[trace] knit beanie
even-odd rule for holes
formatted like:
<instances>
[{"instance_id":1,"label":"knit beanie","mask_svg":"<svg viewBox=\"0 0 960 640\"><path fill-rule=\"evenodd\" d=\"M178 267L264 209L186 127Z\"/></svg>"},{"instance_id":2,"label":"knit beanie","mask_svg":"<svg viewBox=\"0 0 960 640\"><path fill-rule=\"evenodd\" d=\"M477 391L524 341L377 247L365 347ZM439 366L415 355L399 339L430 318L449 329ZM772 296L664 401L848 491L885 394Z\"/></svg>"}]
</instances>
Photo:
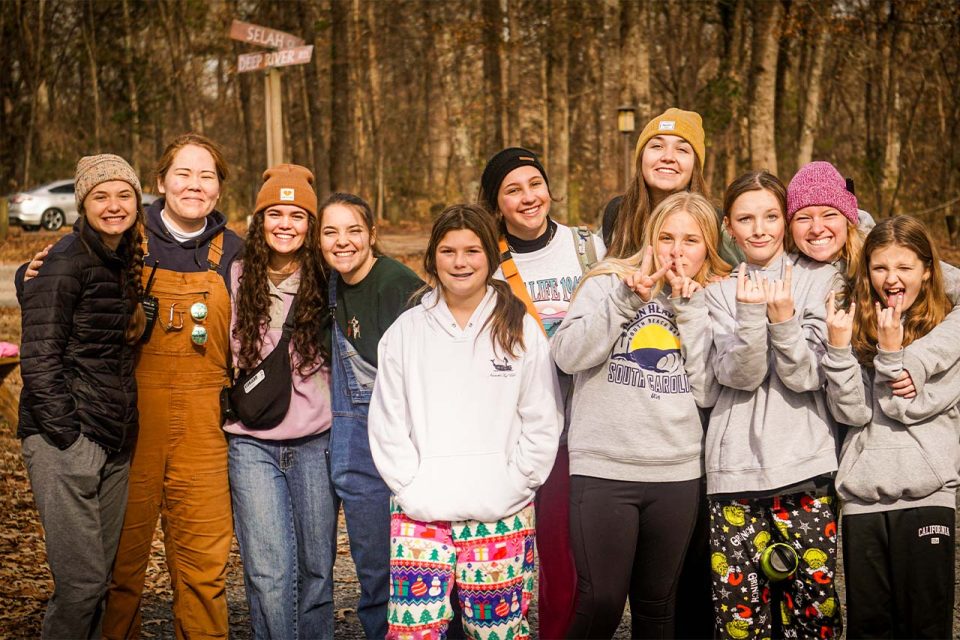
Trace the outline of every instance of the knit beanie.
<instances>
[{"instance_id":1,"label":"knit beanie","mask_svg":"<svg viewBox=\"0 0 960 640\"><path fill-rule=\"evenodd\" d=\"M263 174L264 182L258 194L254 214L258 213L274 205L294 205L300 207L313 216L317 216L317 197L313 187L314 177L313 173L303 166L291 164L280 164L266 170Z\"/></svg>"},{"instance_id":2,"label":"knit beanie","mask_svg":"<svg viewBox=\"0 0 960 640\"><path fill-rule=\"evenodd\" d=\"M682 138L694 148L702 171L705 160L705 135L700 114L693 111L687 111L676 108L669 108L662 114L651 120L643 129L638 139L635 152L636 167L640 165L641 156L646 143L652 138L659 135L674 135Z\"/></svg>"},{"instance_id":3,"label":"knit beanie","mask_svg":"<svg viewBox=\"0 0 960 640\"><path fill-rule=\"evenodd\" d=\"M78 161L75 174L75 196L78 208L82 210L84 200L93 188L102 183L117 180L127 182L135 191L137 197L138 209L142 201L142 189L138 178L132 167L122 158L113 154L100 154L91 156L84 156Z\"/></svg>"},{"instance_id":4,"label":"knit beanie","mask_svg":"<svg viewBox=\"0 0 960 640\"><path fill-rule=\"evenodd\" d=\"M489 159L481 177L481 197L491 211L497 211L498 206L497 197L501 184L508 174L515 169L522 166L533 166L540 172L549 187L549 181L544 168L533 151L518 147L510 147L502 150Z\"/></svg>"},{"instance_id":5,"label":"knit beanie","mask_svg":"<svg viewBox=\"0 0 960 640\"><path fill-rule=\"evenodd\" d=\"M814 161L801 168L793 177L787 189L787 206L786 219L788 224L797 211L809 206L830 206L841 212L851 223L856 225L858 221L858 203L855 195L847 189L846 181L833 165L824 161Z\"/></svg>"}]
</instances>

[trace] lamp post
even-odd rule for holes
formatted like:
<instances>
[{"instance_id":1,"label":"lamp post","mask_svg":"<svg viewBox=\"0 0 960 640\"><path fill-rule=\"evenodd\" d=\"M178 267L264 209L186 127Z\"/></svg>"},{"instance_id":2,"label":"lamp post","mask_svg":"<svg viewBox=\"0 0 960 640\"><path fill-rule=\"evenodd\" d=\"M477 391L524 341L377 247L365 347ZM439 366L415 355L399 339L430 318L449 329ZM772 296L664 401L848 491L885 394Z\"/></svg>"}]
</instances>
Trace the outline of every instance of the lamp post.
<instances>
[{"instance_id":1,"label":"lamp post","mask_svg":"<svg viewBox=\"0 0 960 640\"><path fill-rule=\"evenodd\" d=\"M631 175L631 159L630 138L636 127L635 122L636 108L630 105L625 105L618 108L617 126L619 131L622 135L623 153L623 174L622 189L625 193L628 187Z\"/></svg>"}]
</instances>

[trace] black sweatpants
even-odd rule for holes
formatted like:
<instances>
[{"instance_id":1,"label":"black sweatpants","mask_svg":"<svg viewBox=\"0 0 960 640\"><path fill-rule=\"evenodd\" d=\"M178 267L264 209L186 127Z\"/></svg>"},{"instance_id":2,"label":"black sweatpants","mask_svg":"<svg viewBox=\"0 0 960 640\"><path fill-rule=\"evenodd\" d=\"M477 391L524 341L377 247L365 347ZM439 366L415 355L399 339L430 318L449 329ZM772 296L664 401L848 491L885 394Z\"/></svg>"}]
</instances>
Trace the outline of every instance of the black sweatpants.
<instances>
[{"instance_id":1,"label":"black sweatpants","mask_svg":"<svg viewBox=\"0 0 960 640\"><path fill-rule=\"evenodd\" d=\"M676 616L675 637L680 640L704 640L714 637L714 620L712 596L712 583L710 566L709 527L709 513L705 488L705 482L702 481L697 520L684 560L677 588L675 612Z\"/></svg>"},{"instance_id":2,"label":"black sweatpants","mask_svg":"<svg viewBox=\"0 0 960 640\"><path fill-rule=\"evenodd\" d=\"M696 521L701 488L700 480L657 483L629 482L574 475L571 479L570 498L570 536L578 573L578 593L575 617L568 634L568 638L610 638L618 627L628 596L631 608L633 638L668 638L674 636L674 613L677 584L684 556Z\"/></svg>"},{"instance_id":3,"label":"black sweatpants","mask_svg":"<svg viewBox=\"0 0 960 640\"><path fill-rule=\"evenodd\" d=\"M854 638L952 638L954 587L955 510L945 507L923 507L875 513L842 516L842 540L848 616L848 636Z\"/></svg>"}]
</instances>

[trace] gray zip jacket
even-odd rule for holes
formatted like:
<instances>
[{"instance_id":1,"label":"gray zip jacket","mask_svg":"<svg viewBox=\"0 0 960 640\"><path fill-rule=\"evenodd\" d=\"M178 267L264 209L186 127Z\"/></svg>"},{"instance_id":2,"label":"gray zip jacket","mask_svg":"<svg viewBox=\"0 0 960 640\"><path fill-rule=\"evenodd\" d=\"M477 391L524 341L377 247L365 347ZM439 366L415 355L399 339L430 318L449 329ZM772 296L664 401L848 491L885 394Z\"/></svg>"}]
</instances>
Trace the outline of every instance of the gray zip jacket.
<instances>
[{"instance_id":1,"label":"gray zip jacket","mask_svg":"<svg viewBox=\"0 0 960 640\"><path fill-rule=\"evenodd\" d=\"M830 410L838 422L852 426L844 440L836 483L837 492L844 501L843 513L854 514L933 506L955 509L956 489L960 482L960 411L956 406L960 398L960 363L927 379L915 377L916 398L908 399L894 396L888 383L905 371L922 370L921 362L934 355L916 342L897 352L878 351L873 362L874 368L861 367L849 346L844 348L829 347L823 361L827 382L827 399Z\"/></svg>"},{"instance_id":2,"label":"gray zip jacket","mask_svg":"<svg viewBox=\"0 0 960 640\"><path fill-rule=\"evenodd\" d=\"M703 291L686 300L670 300L663 291L646 304L613 273L589 278L581 284L563 322L552 339L551 352L559 368L575 377L568 441L571 474L626 481L663 482L691 480L701 477L703 430L697 406L712 385L707 378L712 375L703 349L711 348L711 332ZM681 341L676 322L680 315L691 332L699 335L699 340Z\"/></svg>"},{"instance_id":3,"label":"gray zip jacket","mask_svg":"<svg viewBox=\"0 0 960 640\"><path fill-rule=\"evenodd\" d=\"M777 325L768 323L765 304L746 304L736 302L737 281L735 276L709 286L705 293L714 332L715 355L713 362L720 393L711 415L706 439L705 456L708 494L734 494L778 489L837 470L837 429L828 411L822 390L824 375L819 363L826 347L825 301L830 289L839 287L840 277L833 265L814 262L804 256L784 255L765 268L747 266L750 273L758 270L769 279L782 279L787 260L793 263L792 286L795 310L794 317Z\"/></svg>"}]
</instances>

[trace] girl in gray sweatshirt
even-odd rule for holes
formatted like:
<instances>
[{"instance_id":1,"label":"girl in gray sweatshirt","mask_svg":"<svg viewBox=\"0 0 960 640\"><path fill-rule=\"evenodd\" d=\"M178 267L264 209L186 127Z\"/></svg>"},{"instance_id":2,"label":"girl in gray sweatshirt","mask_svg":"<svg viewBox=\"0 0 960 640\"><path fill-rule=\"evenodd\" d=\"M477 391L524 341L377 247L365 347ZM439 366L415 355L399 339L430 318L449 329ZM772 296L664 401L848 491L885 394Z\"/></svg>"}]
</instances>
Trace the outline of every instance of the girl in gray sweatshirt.
<instances>
[{"instance_id":1,"label":"girl in gray sweatshirt","mask_svg":"<svg viewBox=\"0 0 960 640\"><path fill-rule=\"evenodd\" d=\"M645 230L646 250L625 260L606 260L588 274L580 284L563 323L553 337L551 351L560 369L575 376L568 441L571 478L571 541L579 578L576 614L567 637L611 637L618 626L628 595L631 603L633 637L673 637L676 582L696 517L702 472L702 429L698 407L710 405L716 392L707 352L712 348L711 330L702 288L710 279L723 276L730 270L717 254L718 234L713 206L699 194L681 193L668 197L654 210Z\"/></svg>"},{"instance_id":2,"label":"girl in gray sweatshirt","mask_svg":"<svg viewBox=\"0 0 960 640\"><path fill-rule=\"evenodd\" d=\"M827 307L829 345L823 364L826 373L828 406L838 421L851 426L843 445L836 488L843 501L844 558L849 637L951 637L953 615L955 506L960 456L960 364L926 377L922 363L936 357L919 339L944 321L951 308L935 246L922 224L913 218L901 216L882 221L868 236L847 295L849 308L835 311L832 298ZM894 394L889 383L910 370L917 396L909 400Z\"/></svg>"},{"instance_id":3,"label":"girl in gray sweatshirt","mask_svg":"<svg viewBox=\"0 0 960 640\"><path fill-rule=\"evenodd\" d=\"M840 635L842 626L833 578L836 560L836 530L832 476L837 467L835 426L828 412L822 390L824 375L819 363L824 352L826 295L840 283L835 267L783 252L786 225L785 188L778 178L764 171L742 175L726 189L724 224L748 258L734 277L712 285L705 291L715 341L712 363L720 389L711 415L705 445L705 462L710 513L711 564L718 634L729 638L770 637L775 617L781 621L784 637L823 637Z\"/></svg>"}]
</instances>

